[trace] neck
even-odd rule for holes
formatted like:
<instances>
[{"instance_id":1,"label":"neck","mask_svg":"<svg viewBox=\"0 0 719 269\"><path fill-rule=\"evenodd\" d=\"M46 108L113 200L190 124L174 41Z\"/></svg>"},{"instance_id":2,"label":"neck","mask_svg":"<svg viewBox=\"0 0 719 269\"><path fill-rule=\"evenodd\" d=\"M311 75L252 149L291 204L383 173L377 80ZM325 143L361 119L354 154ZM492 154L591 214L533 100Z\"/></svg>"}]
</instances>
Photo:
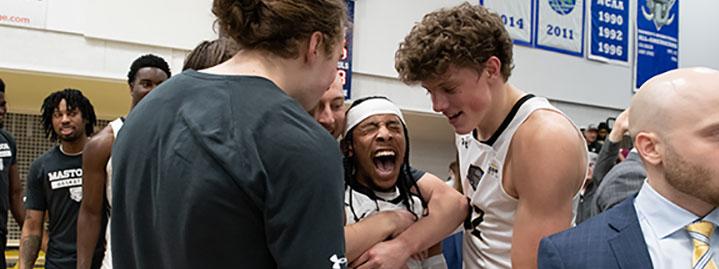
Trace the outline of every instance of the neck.
<instances>
[{"instance_id":1,"label":"neck","mask_svg":"<svg viewBox=\"0 0 719 269\"><path fill-rule=\"evenodd\" d=\"M526 93L512 86L511 84L503 82L499 88L493 90L493 94L496 98L491 99L492 107L488 109L488 113L477 128L478 134L478 138L483 141L489 139L497 130L506 117L510 112L515 103Z\"/></svg>"},{"instance_id":2,"label":"neck","mask_svg":"<svg viewBox=\"0 0 719 269\"><path fill-rule=\"evenodd\" d=\"M82 153L83 149L85 145L88 140L88 136L83 135L77 139L73 141L61 141L60 145L63 152L67 154L75 154Z\"/></svg>"},{"instance_id":3,"label":"neck","mask_svg":"<svg viewBox=\"0 0 719 269\"><path fill-rule=\"evenodd\" d=\"M647 170L648 176L647 182L653 189L663 197L680 207L690 212L699 217L703 217L710 213L714 210L715 206L691 195L682 192L669 185L661 174L653 175Z\"/></svg>"},{"instance_id":4,"label":"neck","mask_svg":"<svg viewBox=\"0 0 719 269\"><path fill-rule=\"evenodd\" d=\"M386 192L393 190L396 185L396 180L394 185L388 189L384 189L376 185L372 179L369 175L365 175L362 173L356 173L354 176L355 181L364 187L365 187L373 191Z\"/></svg>"},{"instance_id":5,"label":"neck","mask_svg":"<svg viewBox=\"0 0 719 269\"><path fill-rule=\"evenodd\" d=\"M299 81L292 75L296 73L289 70L299 70L295 59L285 59L268 53L264 53L256 50L241 50L229 60L219 65L203 70L203 72L222 75L233 75L256 76L265 78L271 81L275 84L283 91L290 96L294 97L295 90L292 85L299 85Z\"/></svg>"}]
</instances>

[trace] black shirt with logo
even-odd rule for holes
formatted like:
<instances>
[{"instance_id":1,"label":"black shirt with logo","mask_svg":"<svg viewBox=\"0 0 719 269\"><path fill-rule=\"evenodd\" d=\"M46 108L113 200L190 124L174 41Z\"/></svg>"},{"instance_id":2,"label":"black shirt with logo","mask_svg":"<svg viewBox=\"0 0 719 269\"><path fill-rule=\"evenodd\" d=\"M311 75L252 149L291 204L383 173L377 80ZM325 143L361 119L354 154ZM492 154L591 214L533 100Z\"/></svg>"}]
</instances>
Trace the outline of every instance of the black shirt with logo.
<instances>
[{"instance_id":1,"label":"black shirt with logo","mask_svg":"<svg viewBox=\"0 0 719 269\"><path fill-rule=\"evenodd\" d=\"M60 152L59 146L55 146L33 162L30 168L26 184L26 193L25 208L48 212L49 224L48 228L49 240L46 256L46 268L76 268L76 251L77 219L82 197L82 155L70 156ZM104 232L102 228L93 258L93 268L99 268L103 257L104 247ZM103 227L105 227L107 216L103 216Z\"/></svg>"},{"instance_id":2,"label":"black shirt with logo","mask_svg":"<svg viewBox=\"0 0 719 269\"><path fill-rule=\"evenodd\" d=\"M0 212L6 212L4 214L0 214L0 235L3 239L7 237L7 230L8 214L6 214L9 209L9 176L10 166L17 164L16 149L16 143L14 137L3 129L0 129Z\"/></svg>"},{"instance_id":3,"label":"black shirt with logo","mask_svg":"<svg viewBox=\"0 0 719 269\"><path fill-rule=\"evenodd\" d=\"M175 269L214 268L304 268L321 269L344 268L343 189L341 156L337 142L300 105L267 79L249 76L225 76L186 71L165 82L145 97L130 113L112 148L113 183L112 220L111 231L114 268L171 268Z\"/></svg>"}]
</instances>

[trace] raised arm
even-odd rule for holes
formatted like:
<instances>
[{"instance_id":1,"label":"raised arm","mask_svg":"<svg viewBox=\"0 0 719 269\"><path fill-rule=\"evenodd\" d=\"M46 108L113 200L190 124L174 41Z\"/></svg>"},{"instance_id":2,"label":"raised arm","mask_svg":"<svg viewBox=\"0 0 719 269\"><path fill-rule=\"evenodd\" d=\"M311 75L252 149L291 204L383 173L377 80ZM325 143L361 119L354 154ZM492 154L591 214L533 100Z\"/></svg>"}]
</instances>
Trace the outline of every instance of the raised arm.
<instances>
[{"instance_id":1,"label":"raised arm","mask_svg":"<svg viewBox=\"0 0 719 269\"><path fill-rule=\"evenodd\" d=\"M107 179L106 167L110 157L112 144L114 140L111 127L106 127L86 144L83 151L83 196L77 222L77 269L89 269L92 263L94 250L100 236L104 207L105 190Z\"/></svg>"},{"instance_id":2,"label":"raised arm","mask_svg":"<svg viewBox=\"0 0 719 269\"><path fill-rule=\"evenodd\" d=\"M573 199L581 187L587 167L587 155L579 134L567 119L557 113L545 111L537 111L519 128L511 143L504 169L505 191L519 199L514 221L511 253L512 267L521 269L528 268L537 268L537 250L542 237L570 228L573 217Z\"/></svg>"},{"instance_id":3,"label":"raised arm","mask_svg":"<svg viewBox=\"0 0 719 269\"><path fill-rule=\"evenodd\" d=\"M599 153L594 167L592 179L594 185L596 186L594 190L599 187L605 176L615 164L620 147L619 143L622 141L624 135L628 130L628 117L627 117L629 109L628 109L619 114L610 133L607 137L603 146Z\"/></svg>"},{"instance_id":4,"label":"raised arm","mask_svg":"<svg viewBox=\"0 0 719 269\"><path fill-rule=\"evenodd\" d=\"M427 200L429 214L416 222L394 239L377 244L359 257L351 266L362 265L371 268L380 264L385 268L401 268L411 255L429 248L443 239L457 228L467 215L467 201L464 196L447 185L437 177L429 173L425 174L417 183L423 196Z\"/></svg>"}]
</instances>

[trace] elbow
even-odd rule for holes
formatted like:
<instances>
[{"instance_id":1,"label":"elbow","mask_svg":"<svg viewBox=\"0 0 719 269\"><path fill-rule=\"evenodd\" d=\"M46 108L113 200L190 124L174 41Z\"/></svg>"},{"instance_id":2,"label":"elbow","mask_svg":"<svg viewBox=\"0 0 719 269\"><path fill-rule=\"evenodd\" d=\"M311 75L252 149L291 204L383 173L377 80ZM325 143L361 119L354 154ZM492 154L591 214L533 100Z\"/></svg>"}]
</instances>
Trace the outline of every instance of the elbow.
<instances>
[{"instance_id":1,"label":"elbow","mask_svg":"<svg viewBox=\"0 0 719 269\"><path fill-rule=\"evenodd\" d=\"M464 220L469 217L468 215L470 211L470 209L469 200L462 195L459 195L459 196L456 200L459 208L458 213L458 225L461 225Z\"/></svg>"}]
</instances>

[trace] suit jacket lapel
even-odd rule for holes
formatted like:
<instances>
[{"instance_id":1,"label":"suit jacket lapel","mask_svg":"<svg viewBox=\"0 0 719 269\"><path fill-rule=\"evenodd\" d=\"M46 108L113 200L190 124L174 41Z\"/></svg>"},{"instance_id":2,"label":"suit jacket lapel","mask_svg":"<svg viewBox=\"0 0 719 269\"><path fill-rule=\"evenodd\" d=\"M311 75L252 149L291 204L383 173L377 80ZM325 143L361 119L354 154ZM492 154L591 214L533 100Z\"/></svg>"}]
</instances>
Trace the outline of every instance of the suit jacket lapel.
<instances>
[{"instance_id":1,"label":"suit jacket lapel","mask_svg":"<svg viewBox=\"0 0 719 269\"><path fill-rule=\"evenodd\" d=\"M652 264L634 206L634 198L626 200L618 205L614 215L613 213L608 221L608 225L616 232L616 236L609 238L609 244L619 265L619 268L628 269L638 269L645 268L649 269L653 268Z\"/></svg>"}]
</instances>

